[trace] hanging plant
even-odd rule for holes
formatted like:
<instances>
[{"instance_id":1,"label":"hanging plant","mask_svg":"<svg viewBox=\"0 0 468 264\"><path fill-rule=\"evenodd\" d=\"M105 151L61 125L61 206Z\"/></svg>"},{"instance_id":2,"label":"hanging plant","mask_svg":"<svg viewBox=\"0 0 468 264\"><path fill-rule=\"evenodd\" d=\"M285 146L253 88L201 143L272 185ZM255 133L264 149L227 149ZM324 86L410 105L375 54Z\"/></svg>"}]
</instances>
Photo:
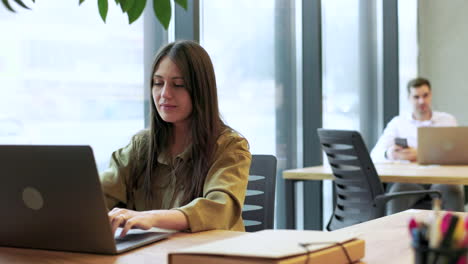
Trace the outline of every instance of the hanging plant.
<instances>
[{"instance_id":1,"label":"hanging plant","mask_svg":"<svg viewBox=\"0 0 468 264\"><path fill-rule=\"evenodd\" d=\"M146 6L147 0L114 0L116 5L120 6L122 12L126 13L128 17L129 24L131 24L139 18L142 14ZM156 17L163 27L167 30L170 22L172 13L171 0L153 0L153 10ZM97 0L98 8L99 13L103 21L106 22L107 15L108 11L109 0ZM6 9L12 12L16 12L10 3L11 0L1 0ZM187 0L175 0L175 3L187 10ZM27 5L23 3L23 0L15 0L11 1L14 2L19 6L26 9L30 9ZM79 5L80 5L86 0L79 0ZM30 0L34 3L35 3L35 0Z\"/></svg>"}]
</instances>

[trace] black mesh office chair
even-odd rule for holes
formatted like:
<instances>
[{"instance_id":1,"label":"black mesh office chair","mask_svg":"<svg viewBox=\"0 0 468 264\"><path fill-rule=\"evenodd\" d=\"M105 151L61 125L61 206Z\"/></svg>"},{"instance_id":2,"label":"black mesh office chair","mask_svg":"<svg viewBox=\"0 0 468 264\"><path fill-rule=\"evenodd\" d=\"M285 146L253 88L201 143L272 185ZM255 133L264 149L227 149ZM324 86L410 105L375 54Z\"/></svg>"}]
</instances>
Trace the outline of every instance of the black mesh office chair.
<instances>
[{"instance_id":1,"label":"black mesh office chair","mask_svg":"<svg viewBox=\"0 0 468 264\"><path fill-rule=\"evenodd\" d=\"M252 155L252 160L250 169L248 186L242 214L246 231L251 232L267 229L273 229L274 206L276 175L276 169L277 161L275 156L271 155Z\"/></svg>"},{"instance_id":2,"label":"black mesh office chair","mask_svg":"<svg viewBox=\"0 0 468 264\"><path fill-rule=\"evenodd\" d=\"M335 178L334 185L336 204L333 214L327 226L328 231L334 230L363 222L384 216L385 212L386 204L389 200L399 197L426 194L433 194L439 197L441 196L440 192L431 190L398 192L389 194L385 194L383 186L379 178L368 151L361 136L358 131L336 130L318 129L318 134L321 146L328 158L333 174Z\"/></svg>"}]
</instances>

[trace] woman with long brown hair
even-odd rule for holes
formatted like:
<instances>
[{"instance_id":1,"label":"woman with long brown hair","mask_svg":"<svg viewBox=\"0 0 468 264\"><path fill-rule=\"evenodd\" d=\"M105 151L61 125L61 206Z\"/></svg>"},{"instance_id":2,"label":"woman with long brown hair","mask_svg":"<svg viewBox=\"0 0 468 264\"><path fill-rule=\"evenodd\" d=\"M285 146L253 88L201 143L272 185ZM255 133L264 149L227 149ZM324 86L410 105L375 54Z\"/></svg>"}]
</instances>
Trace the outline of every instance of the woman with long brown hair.
<instances>
[{"instance_id":1,"label":"woman with long brown hair","mask_svg":"<svg viewBox=\"0 0 468 264\"><path fill-rule=\"evenodd\" d=\"M190 41L180 41L163 46L154 60L151 87L152 100L150 112L150 128L142 131L135 135L127 146L114 152L111 158L109 169L101 174L101 181L109 211L109 218L114 232L119 227L123 227L122 236L131 228L147 229L154 227L189 231L194 232L213 229L244 230L241 213L245 195L251 158L247 141L221 120L218 106L216 82L213 66L207 52L197 43Z\"/></svg>"}]
</instances>

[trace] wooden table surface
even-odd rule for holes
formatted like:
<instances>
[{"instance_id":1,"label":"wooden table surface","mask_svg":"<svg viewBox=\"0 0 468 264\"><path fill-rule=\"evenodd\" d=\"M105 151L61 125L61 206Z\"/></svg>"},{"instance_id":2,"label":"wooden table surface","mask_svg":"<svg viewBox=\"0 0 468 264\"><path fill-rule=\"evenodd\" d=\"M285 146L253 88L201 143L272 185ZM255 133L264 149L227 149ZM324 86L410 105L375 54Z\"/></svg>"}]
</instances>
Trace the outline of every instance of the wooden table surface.
<instances>
[{"instance_id":1,"label":"wooden table surface","mask_svg":"<svg viewBox=\"0 0 468 264\"><path fill-rule=\"evenodd\" d=\"M186 233L181 233L175 234L169 238L119 255L109 255L89 254L66 252L17 248L0 247L0 264L25 264L36 263L55 264L70 263L75 264L94 263L105 264L136 263L167 263L167 256L169 252L188 247L213 241L237 236L245 234L244 232L224 231L209 231L192 234Z\"/></svg>"},{"instance_id":2,"label":"wooden table surface","mask_svg":"<svg viewBox=\"0 0 468 264\"><path fill-rule=\"evenodd\" d=\"M376 163L375 166L378 174L383 182L398 182L409 183L432 184L455 184L468 185L468 165L453 166L445 165L419 165L415 163ZM283 171L283 178L290 180L334 180L329 166L316 166L297 169L287 170Z\"/></svg>"},{"instance_id":3,"label":"wooden table surface","mask_svg":"<svg viewBox=\"0 0 468 264\"><path fill-rule=\"evenodd\" d=\"M229 238L245 234L244 232L222 231L209 231L192 234L186 233L178 233L167 239L120 255L108 255L88 254L54 251L0 247L0 264L9 263L15 264L32 263L44 263L49 264L70 263L74 264L95 263L112 264L129 263L167 263L167 256L169 252L188 247L221 239ZM427 210L410 210L393 215L384 217L338 230L333 232L351 234L365 240L366 246L365 258L362 260L368 264L392 264L396 263L400 264L413 263L413 253L410 243L410 238L407 226L410 218L413 217L420 220L427 219L432 212ZM463 213L466 217L468 213Z\"/></svg>"},{"instance_id":4,"label":"wooden table surface","mask_svg":"<svg viewBox=\"0 0 468 264\"><path fill-rule=\"evenodd\" d=\"M370 264L376 263L381 264L413 264L413 251L410 244L411 240L408 229L408 224L411 217L414 217L418 220L424 220L428 219L432 211L428 210L416 210L412 209L400 213L384 217L356 225L334 231L340 233L340 232L356 234L360 238L365 239L366 247L364 262ZM468 213L459 213L467 216Z\"/></svg>"}]
</instances>

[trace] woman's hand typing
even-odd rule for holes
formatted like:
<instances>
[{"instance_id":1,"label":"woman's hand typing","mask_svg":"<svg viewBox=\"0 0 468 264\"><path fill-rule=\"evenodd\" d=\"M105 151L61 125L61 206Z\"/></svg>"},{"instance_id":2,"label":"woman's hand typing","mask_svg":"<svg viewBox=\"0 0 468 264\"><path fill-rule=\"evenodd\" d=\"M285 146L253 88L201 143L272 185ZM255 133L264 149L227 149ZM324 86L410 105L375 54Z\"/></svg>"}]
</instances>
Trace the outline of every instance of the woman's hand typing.
<instances>
[{"instance_id":1,"label":"woman's hand typing","mask_svg":"<svg viewBox=\"0 0 468 264\"><path fill-rule=\"evenodd\" d=\"M186 217L181 211L175 210L163 210L141 211L142 212L120 208L113 208L108 214L113 234L119 226L123 228L120 234L120 237L125 236L130 229L135 228L147 230L153 227L157 227L166 229L183 230L189 227Z\"/></svg>"}]
</instances>

